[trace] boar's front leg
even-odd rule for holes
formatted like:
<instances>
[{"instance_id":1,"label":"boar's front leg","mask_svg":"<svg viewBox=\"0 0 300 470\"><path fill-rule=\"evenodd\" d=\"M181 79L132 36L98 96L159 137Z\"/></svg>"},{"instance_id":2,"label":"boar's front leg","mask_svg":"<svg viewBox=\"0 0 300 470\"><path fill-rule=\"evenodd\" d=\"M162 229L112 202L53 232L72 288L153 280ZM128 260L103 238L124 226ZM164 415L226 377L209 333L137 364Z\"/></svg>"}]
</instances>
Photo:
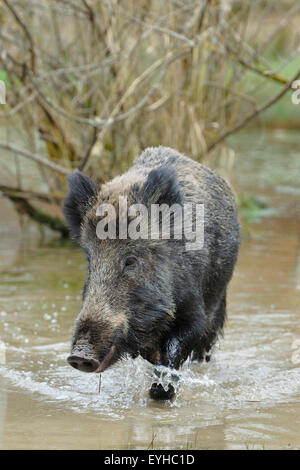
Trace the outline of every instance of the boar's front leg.
<instances>
[{"instance_id":1,"label":"boar's front leg","mask_svg":"<svg viewBox=\"0 0 300 470\"><path fill-rule=\"evenodd\" d=\"M171 378L172 383L166 381L167 389L163 386L161 382L165 382L167 373L160 370L156 369L154 371L154 375L157 377L158 381L152 383L149 393L151 398L158 400L171 400L175 395L175 390L174 385L180 380L177 374L172 373Z\"/></svg>"},{"instance_id":2,"label":"boar's front leg","mask_svg":"<svg viewBox=\"0 0 300 470\"><path fill-rule=\"evenodd\" d=\"M206 317L202 304L200 301L197 306L194 306L189 312L183 311L179 312L176 316L176 322L174 325L173 330L164 344L161 353L161 358L162 364L170 368L179 369L181 366L191 354L195 347L199 343L200 338L204 336L207 328Z\"/></svg>"},{"instance_id":3,"label":"boar's front leg","mask_svg":"<svg viewBox=\"0 0 300 470\"><path fill-rule=\"evenodd\" d=\"M172 369L178 369L189 356L192 352L195 345L203 333L204 328L203 322L199 321L199 317L190 323L189 327L184 330L181 334L175 335L167 340L162 350L161 354L160 365L163 365ZM177 374L173 373L171 377L173 384L169 383L166 391L161 383L157 382L153 383L150 390L150 395L153 399L162 400L168 400L173 398L175 394L174 383L178 382L179 378ZM164 373L155 368L155 375L161 379L163 379L163 374Z\"/></svg>"}]
</instances>

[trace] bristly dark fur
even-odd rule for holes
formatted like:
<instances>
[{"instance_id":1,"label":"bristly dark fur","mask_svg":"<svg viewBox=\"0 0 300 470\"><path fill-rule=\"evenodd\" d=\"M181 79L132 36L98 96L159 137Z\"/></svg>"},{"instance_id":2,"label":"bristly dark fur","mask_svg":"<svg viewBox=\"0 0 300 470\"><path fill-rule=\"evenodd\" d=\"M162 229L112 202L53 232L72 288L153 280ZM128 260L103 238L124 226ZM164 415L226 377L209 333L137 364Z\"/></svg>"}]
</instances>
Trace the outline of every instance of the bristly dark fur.
<instances>
[{"instance_id":1,"label":"bristly dark fur","mask_svg":"<svg viewBox=\"0 0 300 470\"><path fill-rule=\"evenodd\" d=\"M90 179L79 173L74 173L69 179L70 189L65 202L65 215L73 238L77 239L86 252L89 263L87 278L85 285L83 307L76 323L73 345L83 347L98 360L102 360L113 344L117 352L115 360L123 358L127 353L133 357L139 354L150 362L178 369L189 356L199 361L203 360L222 332L226 316L226 292L238 255L240 236L237 208L230 187L217 173L169 148L158 147L146 149L128 172L102 186L98 192ZM204 204L204 247L187 252L184 239L99 240L96 235L96 209L101 202L109 202L117 206L120 195L128 197L129 204L142 203L149 207L151 204L184 205ZM151 395L158 399L159 395L157 387ZM126 266L127 259L131 262Z\"/></svg>"},{"instance_id":2,"label":"bristly dark fur","mask_svg":"<svg viewBox=\"0 0 300 470\"><path fill-rule=\"evenodd\" d=\"M94 182L84 174L76 170L71 175L67 177L69 185L69 190L64 203L64 213L70 233L70 237L74 240L79 240L80 236L80 231L83 217L86 212L87 208L91 202L97 195L97 188Z\"/></svg>"},{"instance_id":3,"label":"bristly dark fur","mask_svg":"<svg viewBox=\"0 0 300 470\"><path fill-rule=\"evenodd\" d=\"M141 194L142 203L149 207L152 204L165 204L172 205L176 203L178 204L182 203L182 197L176 174L173 168L167 165L163 165L151 171L141 190L140 196Z\"/></svg>"}]
</instances>

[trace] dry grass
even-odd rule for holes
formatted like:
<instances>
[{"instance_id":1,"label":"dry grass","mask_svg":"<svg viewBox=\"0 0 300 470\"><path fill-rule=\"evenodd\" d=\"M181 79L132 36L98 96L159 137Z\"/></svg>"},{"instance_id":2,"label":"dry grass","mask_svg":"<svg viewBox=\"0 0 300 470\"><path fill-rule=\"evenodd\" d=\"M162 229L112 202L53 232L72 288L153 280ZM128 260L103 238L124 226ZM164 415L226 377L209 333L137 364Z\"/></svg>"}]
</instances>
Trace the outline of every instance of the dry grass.
<instances>
[{"instance_id":1,"label":"dry grass","mask_svg":"<svg viewBox=\"0 0 300 470\"><path fill-rule=\"evenodd\" d=\"M245 87L245 76L249 69L262 76L266 82L273 80L285 84L287 79L271 69L266 58L266 52L282 37L281 49L285 55L285 61L294 57L298 38L297 33L284 36L300 9L298 3L290 1L248 2L206 0L200 1L184 0L42 0L27 0L25 9L20 0L3 0L0 10L3 26L0 35L2 75L7 83L7 105L1 107L0 124L6 127L17 120L25 152L34 153L68 170L76 167L96 176L101 182L125 170L139 152L147 146L164 145L174 147L200 161L216 142L224 140L227 132L239 125L258 106L252 90ZM47 183L49 194L56 200L65 192L65 179L62 173L53 171L49 166L37 163L38 170ZM18 174L17 164L14 188L29 189L25 176ZM5 145L14 143L8 138Z\"/></svg>"}]
</instances>

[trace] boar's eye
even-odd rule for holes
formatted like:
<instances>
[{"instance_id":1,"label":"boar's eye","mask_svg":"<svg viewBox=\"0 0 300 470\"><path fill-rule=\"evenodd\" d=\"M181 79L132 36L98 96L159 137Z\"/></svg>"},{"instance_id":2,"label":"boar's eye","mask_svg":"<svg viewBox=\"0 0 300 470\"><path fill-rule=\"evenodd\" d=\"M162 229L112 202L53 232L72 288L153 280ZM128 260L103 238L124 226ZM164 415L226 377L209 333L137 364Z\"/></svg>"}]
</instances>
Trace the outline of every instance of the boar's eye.
<instances>
[{"instance_id":1,"label":"boar's eye","mask_svg":"<svg viewBox=\"0 0 300 470\"><path fill-rule=\"evenodd\" d=\"M124 266L124 270L131 268L133 268L137 263L137 258L133 256L132 256L125 258Z\"/></svg>"}]
</instances>

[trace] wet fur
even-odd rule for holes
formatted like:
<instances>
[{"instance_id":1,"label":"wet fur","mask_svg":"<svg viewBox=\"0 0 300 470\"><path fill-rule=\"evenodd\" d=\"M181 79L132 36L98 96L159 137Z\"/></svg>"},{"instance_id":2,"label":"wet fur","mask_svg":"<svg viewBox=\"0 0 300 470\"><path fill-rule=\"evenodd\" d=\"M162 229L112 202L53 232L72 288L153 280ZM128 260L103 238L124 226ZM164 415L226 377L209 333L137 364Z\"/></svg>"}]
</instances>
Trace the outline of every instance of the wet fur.
<instances>
[{"instance_id":1,"label":"wet fur","mask_svg":"<svg viewBox=\"0 0 300 470\"><path fill-rule=\"evenodd\" d=\"M101 361L113 343L117 345L118 359L129 353L133 357L139 354L152 363L167 365L178 369L188 356L200 361L206 356L222 331L226 315L226 289L232 275L238 252L240 236L236 205L230 189L226 182L213 171L169 148L159 147L146 149L128 172L103 185L98 192L92 180L77 172L69 178L70 189L65 202L65 214L72 238L79 242L87 254L89 261L88 275L84 290L84 303L76 324L72 346L81 341ZM118 200L120 195L128 196L128 203L161 204L205 203L205 241L203 249L198 251L185 251L185 240L99 240L96 236L96 209L102 202L111 202L118 210ZM138 257L139 264L136 272L122 273L122 261L129 252Z\"/></svg>"}]
</instances>

